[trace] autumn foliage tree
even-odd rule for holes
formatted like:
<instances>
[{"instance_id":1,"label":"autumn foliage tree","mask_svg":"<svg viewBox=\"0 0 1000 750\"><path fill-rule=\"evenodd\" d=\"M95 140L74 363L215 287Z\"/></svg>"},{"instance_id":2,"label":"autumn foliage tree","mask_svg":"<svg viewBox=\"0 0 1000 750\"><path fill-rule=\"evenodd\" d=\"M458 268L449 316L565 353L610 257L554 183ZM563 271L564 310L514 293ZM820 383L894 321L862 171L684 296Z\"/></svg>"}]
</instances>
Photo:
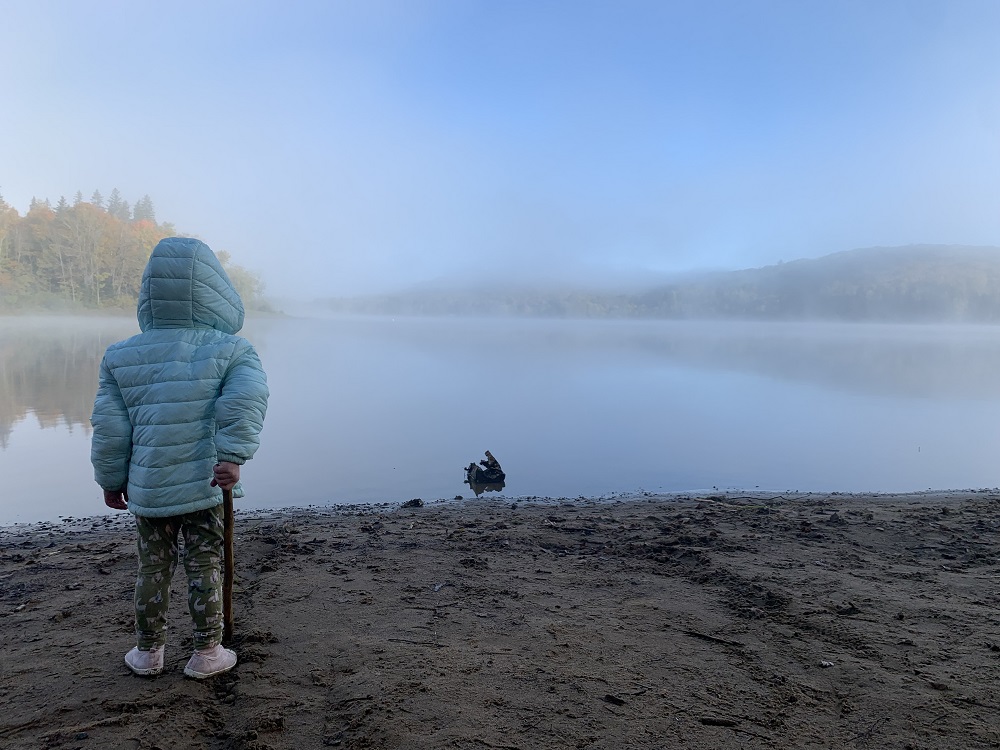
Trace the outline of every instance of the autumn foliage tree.
<instances>
[{"instance_id":1,"label":"autumn foliage tree","mask_svg":"<svg viewBox=\"0 0 1000 750\"><path fill-rule=\"evenodd\" d=\"M61 197L54 210L49 201L33 199L26 214L22 216L0 196L0 310L107 308L133 307L137 301L142 272L153 248L160 239L176 233L170 223L157 224L153 202L147 194L136 202L133 210L115 188L106 202L97 189L88 203L78 191L72 205ZM232 263L228 253L219 253L220 259L249 308L260 307L263 284L257 275Z\"/></svg>"}]
</instances>

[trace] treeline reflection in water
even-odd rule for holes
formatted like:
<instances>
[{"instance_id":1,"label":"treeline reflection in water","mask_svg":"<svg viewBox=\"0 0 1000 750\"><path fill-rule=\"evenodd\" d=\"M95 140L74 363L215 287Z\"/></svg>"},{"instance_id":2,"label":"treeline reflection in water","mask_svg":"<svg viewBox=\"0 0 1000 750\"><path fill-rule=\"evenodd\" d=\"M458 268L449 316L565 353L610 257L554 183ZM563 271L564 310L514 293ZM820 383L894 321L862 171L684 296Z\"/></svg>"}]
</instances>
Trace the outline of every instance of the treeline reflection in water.
<instances>
[{"instance_id":1,"label":"treeline reflection in water","mask_svg":"<svg viewBox=\"0 0 1000 750\"><path fill-rule=\"evenodd\" d=\"M540 367L553 357L569 365L575 360L616 361L637 366L659 362L690 368L723 370L815 384L823 388L897 397L991 400L1000 398L1000 327L982 326L842 324L628 321L595 322L413 319L398 320L357 318L321 321L328 343L341 335L357 335L372 343L402 350L417 349L446 359L457 357L535 360ZM138 332L137 324L126 318L13 318L0 318L0 447L5 447L13 426L32 413L43 427L63 425L88 429L101 357L109 344ZM284 336L283 329L317 325L316 321L270 320L251 322L245 332L264 355L271 336ZM305 366L318 366L313 356Z\"/></svg>"},{"instance_id":2,"label":"treeline reflection in water","mask_svg":"<svg viewBox=\"0 0 1000 750\"><path fill-rule=\"evenodd\" d=\"M43 428L63 425L71 429L81 427L87 431L97 385L99 363L107 346L138 331L137 324L124 319L52 318L0 318L0 448L6 448L13 426L32 414Z\"/></svg>"},{"instance_id":3,"label":"treeline reflection in water","mask_svg":"<svg viewBox=\"0 0 1000 750\"><path fill-rule=\"evenodd\" d=\"M994 399L1000 396L1000 326L755 322L729 321L567 321L491 319L356 319L324 322L334 329L352 330L372 340L384 340L400 350L417 349L443 358L478 358L500 362L516 359L541 364L554 359L566 364L616 361L624 366L662 365L749 374L869 395L941 399Z\"/></svg>"}]
</instances>

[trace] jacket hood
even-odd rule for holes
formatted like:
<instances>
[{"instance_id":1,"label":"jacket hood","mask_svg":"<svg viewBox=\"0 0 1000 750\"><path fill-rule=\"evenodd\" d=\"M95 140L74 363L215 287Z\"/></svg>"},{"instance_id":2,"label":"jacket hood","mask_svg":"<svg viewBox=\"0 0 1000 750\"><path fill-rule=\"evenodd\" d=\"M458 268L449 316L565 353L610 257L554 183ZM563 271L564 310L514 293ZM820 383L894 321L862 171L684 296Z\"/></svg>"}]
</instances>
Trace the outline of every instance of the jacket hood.
<instances>
[{"instance_id":1,"label":"jacket hood","mask_svg":"<svg viewBox=\"0 0 1000 750\"><path fill-rule=\"evenodd\" d=\"M211 328L234 335L242 328L244 321L244 307L240 297L214 253L205 243L193 238L172 237L161 240L154 248L143 274L138 304L137 317L142 332L152 328Z\"/></svg>"}]
</instances>

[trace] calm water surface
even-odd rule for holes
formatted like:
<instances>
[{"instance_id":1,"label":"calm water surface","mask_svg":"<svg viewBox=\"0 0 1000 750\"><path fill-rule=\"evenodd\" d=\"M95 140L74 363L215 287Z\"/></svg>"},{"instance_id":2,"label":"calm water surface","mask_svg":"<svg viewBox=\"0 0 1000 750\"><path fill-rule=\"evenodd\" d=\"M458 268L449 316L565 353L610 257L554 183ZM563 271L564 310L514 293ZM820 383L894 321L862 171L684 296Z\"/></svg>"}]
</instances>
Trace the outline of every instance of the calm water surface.
<instances>
[{"instance_id":1,"label":"calm water surface","mask_svg":"<svg viewBox=\"0 0 1000 750\"><path fill-rule=\"evenodd\" d=\"M399 319L252 319L243 333L258 347L273 393L259 453L242 472L248 496L237 507L258 508L470 496L462 468L491 449L509 475L503 497L605 495L618 492L707 490L715 487L771 490L892 491L994 487L1000 483L1000 327ZM90 416L99 361L105 346L138 330L130 319L0 319L0 524L106 513L89 465Z\"/></svg>"}]
</instances>

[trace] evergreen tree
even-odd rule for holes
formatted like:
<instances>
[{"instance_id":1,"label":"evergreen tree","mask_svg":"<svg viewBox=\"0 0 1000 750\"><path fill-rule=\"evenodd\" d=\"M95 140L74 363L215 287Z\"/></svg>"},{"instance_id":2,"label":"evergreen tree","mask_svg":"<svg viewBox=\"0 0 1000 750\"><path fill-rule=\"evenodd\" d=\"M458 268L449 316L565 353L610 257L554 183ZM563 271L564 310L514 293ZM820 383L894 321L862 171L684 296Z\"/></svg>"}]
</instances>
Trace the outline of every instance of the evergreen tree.
<instances>
[{"instance_id":1,"label":"evergreen tree","mask_svg":"<svg viewBox=\"0 0 1000 750\"><path fill-rule=\"evenodd\" d=\"M148 194L137 201L133 209L133 222L145 221L149 221L155 224L155 211L153 203Z\"/></svg>"},{"instance_id":2,"label":"evergreen tree","mask_svg":"<svg viewBox=\"0 0 1000 750\"><path fill-rule=\"evenodd\" d=\"M106 211L113 216L117 216L116 212L120 211L122 200L119 190L114 187L107 202Z\"/></svg>"},{"instance_id":3,"label":"evergreen tree","mask_svg":"<svg viewBox=\"0 0 1000 750\"><path fill-rule=\"evenodd\" d=\"M79 206L83 201L82 192L78 190L75 195L74 200L74 206Z\"/></svg>"},{"instance_id":4,"label":"evergreen tree","mask_svg":"<svg viewBox=\"0 0 1000 750\"><path fill-rule=\"evenodd\" d=\"M118 189L114 188L108 200L106 208L107 213L121 221L128 222L131 217L128 202L123 199Z\"/></svg>"},{"instance_id":5,"label":"evergreen tree","mask_svg":"<svg viewBox=\"0 0 1000 750\"><path fill-rule=\"evenodd\" d=\"M96 188L90 200L91 204L98 208L104 208L104 200L102 194Z\"/></svg>"}]
</instances>

